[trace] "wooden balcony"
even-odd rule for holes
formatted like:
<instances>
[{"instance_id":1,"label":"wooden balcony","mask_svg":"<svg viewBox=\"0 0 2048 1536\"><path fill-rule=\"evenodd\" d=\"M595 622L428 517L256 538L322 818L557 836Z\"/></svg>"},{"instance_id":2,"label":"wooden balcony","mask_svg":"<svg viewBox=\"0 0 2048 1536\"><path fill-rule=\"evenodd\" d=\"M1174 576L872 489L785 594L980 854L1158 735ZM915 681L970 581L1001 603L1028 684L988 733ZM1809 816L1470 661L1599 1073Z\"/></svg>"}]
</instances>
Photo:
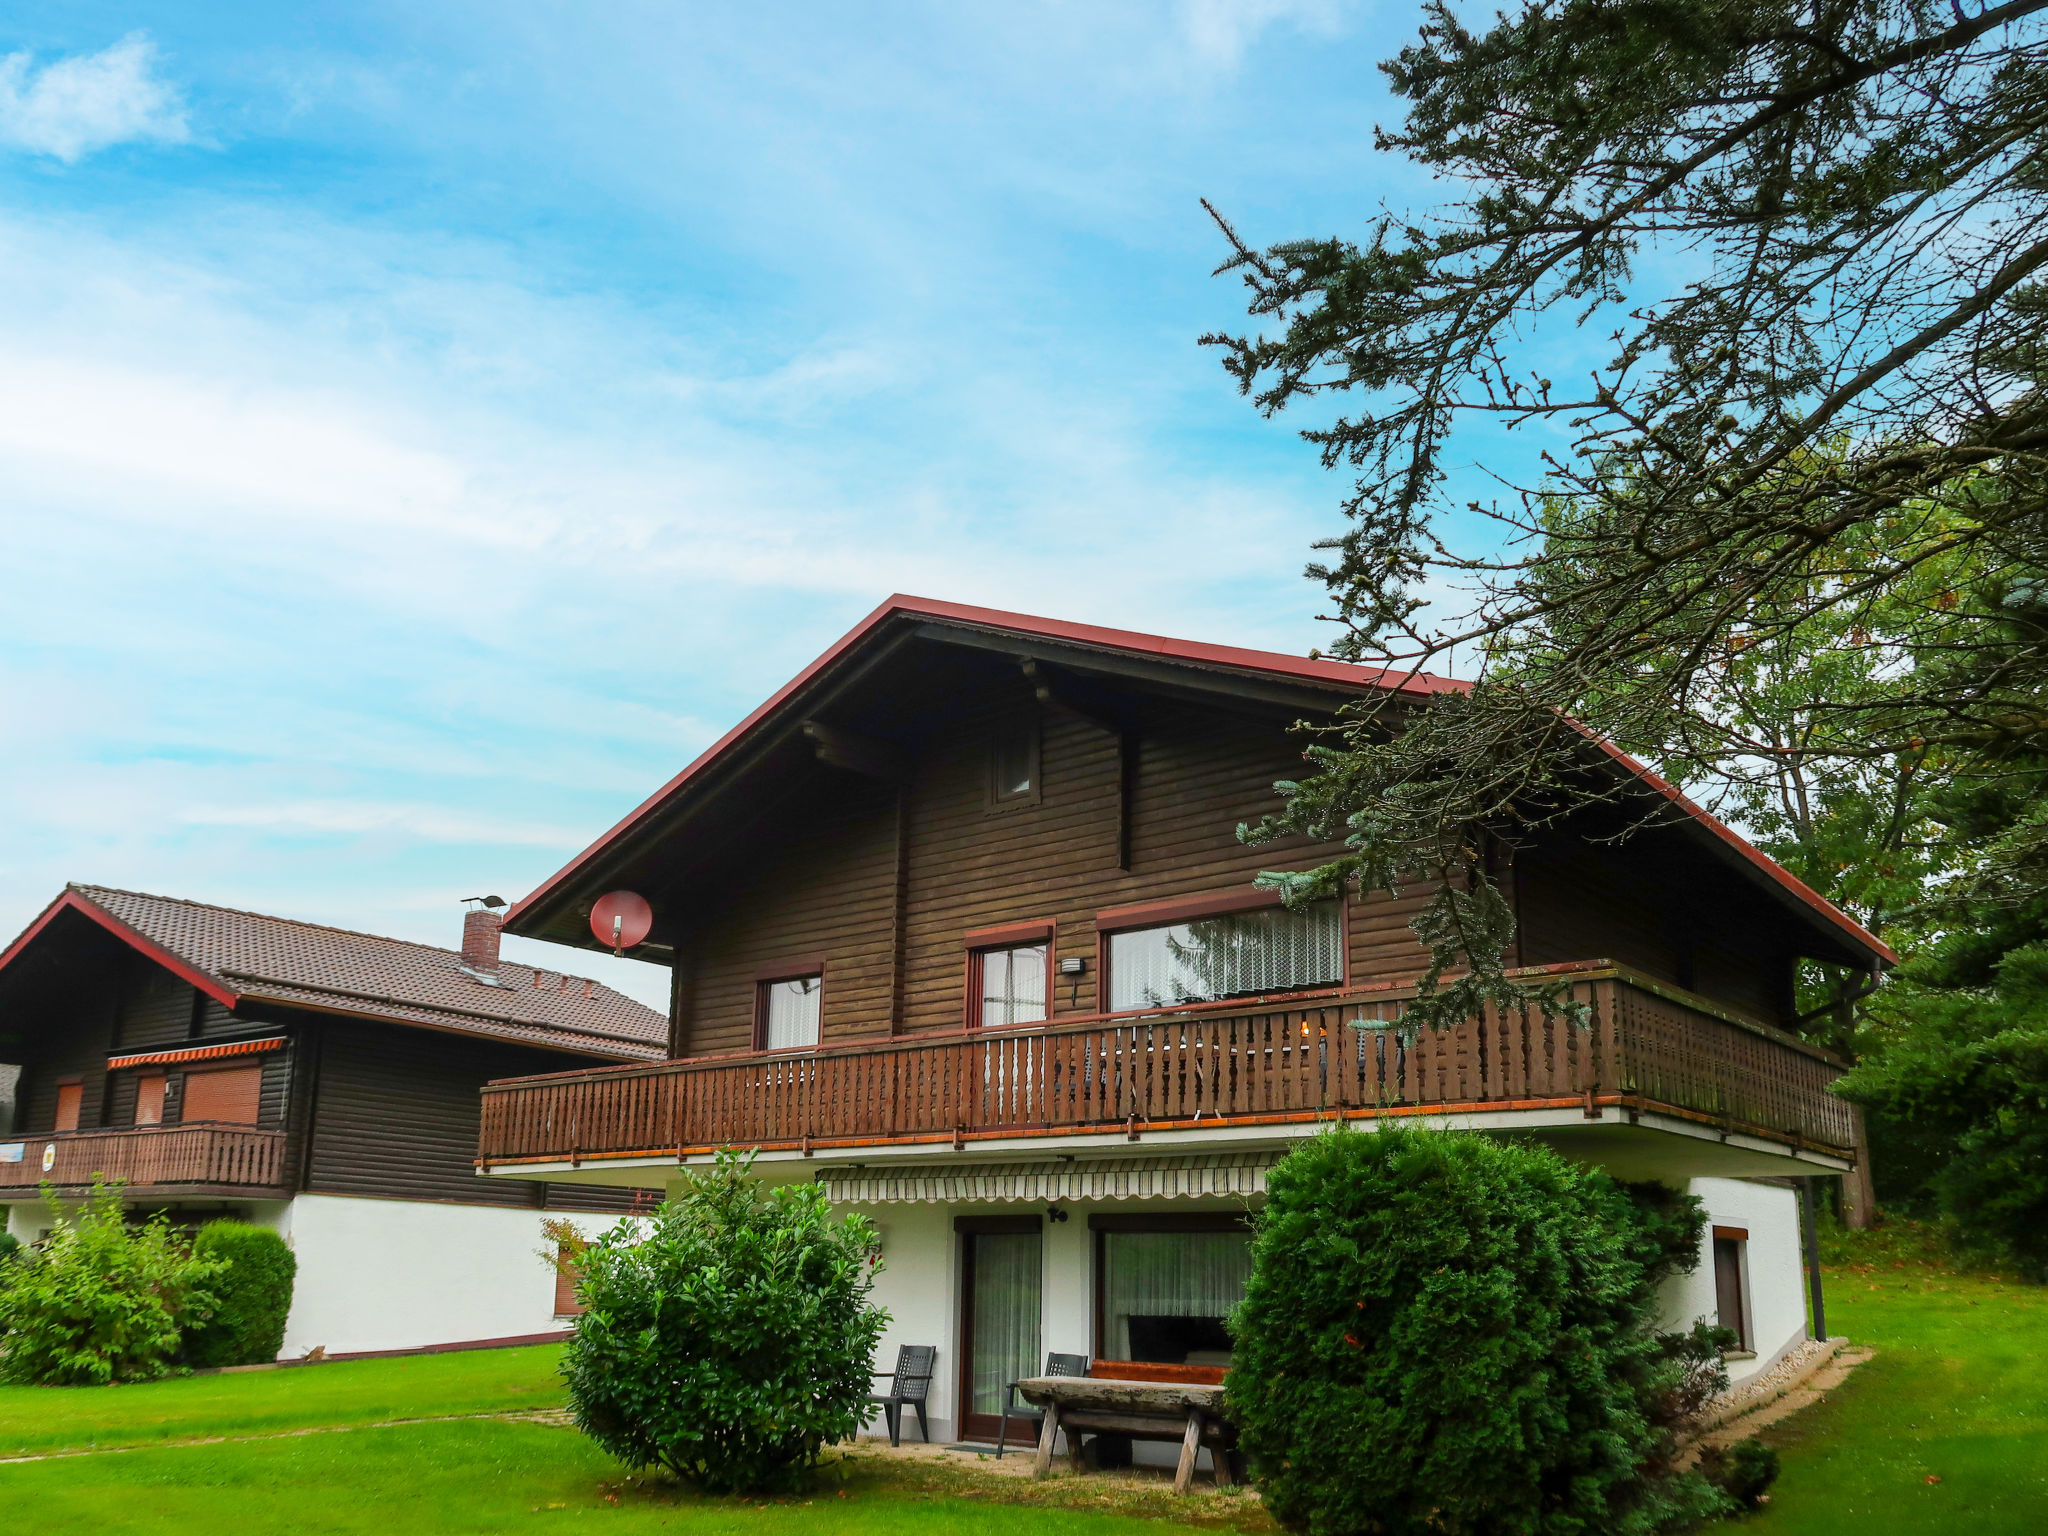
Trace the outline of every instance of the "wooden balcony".
<instances>
[{"instance_id":1,"label":"wooden balcony","mask_svg":"<svg viewBox=\"0 0 2048 1536\"><path fill-rule=\"evenodd\" d=\"M163 1197L198 1195L283 1198L290 1194L284 1183L285 1139L283 1131L210 1123L202 1124L31 1134L12 1139L23 1147L22 1162L0 1161L0 1197L32 1193L46 1180L68 1196L88 1190L96 1176L124 1181L134 1194ZM50 1169L43 1166L46 1149L55 1148Z\"/></svg>"},{"instance_id":2,"label":"wooden balcony","mask_svg":"<svg viewBox=\"0 0 2048 1536\"><path fill-rule=\"evenodd\" d=\"M1403 1028L1399 1021L1411 988L1387 987L1293 1001L1222 1005L1025 1029L908 1037L786 1053L712 1057L500 1081L485 1087L478 1166L674 1155L731 1146L812 1151L908 1141L963 1146L978 1139L1283 1123L1398 1113L1570 1108L1658 1112L1843 1157L1854 1142L1850 1106L1827 1091L1843 1064L1819 1048L1603 961L1545 970L1588 1009L1589 1024L1575 1025L1530 1006L1437 1031Z\"/></svg>"}]
</instances>

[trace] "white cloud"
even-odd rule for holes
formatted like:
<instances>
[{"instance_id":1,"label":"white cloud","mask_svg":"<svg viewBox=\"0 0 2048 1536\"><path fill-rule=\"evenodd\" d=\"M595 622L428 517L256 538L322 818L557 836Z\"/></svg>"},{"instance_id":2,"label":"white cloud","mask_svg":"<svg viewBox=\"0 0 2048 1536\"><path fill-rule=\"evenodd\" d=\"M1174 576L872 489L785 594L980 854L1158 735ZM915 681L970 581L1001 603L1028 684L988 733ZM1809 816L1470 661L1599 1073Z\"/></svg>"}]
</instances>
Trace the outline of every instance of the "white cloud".
<instances>
[{"instance_id":1,"label":"white cloud","mask_svg":"<svg viewBox=\"0 0 2048 1536\"><path fill-rule=\"evenodd\" d=\"M1209 64L1225 67L1236 66L1251 43L1265 30L1286 22L1303 31L1327 36L1337 30L1336 0L1182 0L1181 19L1183 35L1198 58Z\"/></svg>"},{"instance_id":2,"label":"white cloud","mask_svg":"<svg viewBox=\"0 0 2048 1536\"><path fill-rule=\"evenodd\" d=\"M133 140L183 144L190 136L184 104L176 88L152 74L157 52L147 35L135 32L99 53L65 56L36 70L32 56L24 51L0 59L0 141L71 164L98 150Z\"/></svg>"}]
</instances>

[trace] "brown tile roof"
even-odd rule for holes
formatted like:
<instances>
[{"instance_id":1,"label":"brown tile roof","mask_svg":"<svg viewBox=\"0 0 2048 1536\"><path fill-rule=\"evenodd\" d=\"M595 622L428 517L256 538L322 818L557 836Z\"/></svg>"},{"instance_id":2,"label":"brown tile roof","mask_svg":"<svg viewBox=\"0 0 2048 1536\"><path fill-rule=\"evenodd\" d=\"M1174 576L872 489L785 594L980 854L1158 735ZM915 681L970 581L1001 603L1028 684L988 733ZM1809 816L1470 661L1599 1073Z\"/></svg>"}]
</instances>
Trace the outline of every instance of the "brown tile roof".
<instances>
[{"instance_id":1,"label":"brown tile roof","mask_svg":"<svg viewBox=\"0 0 2048 1536\"><path fill-rule=\"evenodd\" d=\"M494 985L466 967L459 953L438 947L181 899L73 883L66 896L91 908L202 975L239 1000L264 1001L626 1060L660 1059L665 1053L666 1021L662 1014L595 981L507 961L496 968Z\"/></svg>"}]
</instances>

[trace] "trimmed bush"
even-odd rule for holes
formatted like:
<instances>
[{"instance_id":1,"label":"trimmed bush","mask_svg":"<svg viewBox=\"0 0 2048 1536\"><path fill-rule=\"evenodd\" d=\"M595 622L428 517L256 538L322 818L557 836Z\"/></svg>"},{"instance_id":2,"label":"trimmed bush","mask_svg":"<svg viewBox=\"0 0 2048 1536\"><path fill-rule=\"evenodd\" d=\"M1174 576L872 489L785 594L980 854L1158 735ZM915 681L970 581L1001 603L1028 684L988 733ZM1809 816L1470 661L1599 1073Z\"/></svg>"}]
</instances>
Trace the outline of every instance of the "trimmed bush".
<instances>
[{"instance_id":1,"label":"trimmed bush","mask_svg":"<svg viewBox=\"0 0 2048 1536\"><path fill-rule=\"evenodd\" d=\"M749 1173L751 1158L726 1153L709 1172L685 1175L681 1191L647 1217L629 1219L586 1245L556 1229L564 1263L573 1264L582 1306L562 1368L575 1421L604 1450L636 1469L660 1465L711 1492L782 1493L803 1487L824 1448L857 1433L868 1417L869 1367L888 1315L868 1300L879 1253L875 1230L863 1217L832 1218L825 1190L813 1183L765 1188Z\"/></svg>"},{"instance_id":2,"label":"trimmed bush","mask_svg":"<svg viewBox=\"0 0 2048 1536\"><path fill-rule=\"evenodd\" d=\"M1670 1475L1668 1416L1697 1390L1670 1344L1655 1335L1655 1284L1695 1260L1702 1216L1696 1201L1663 1190L1632 1193L1601 1173L1582 1171L1543 1147L1392 1126L1373 1133L1339 1128L1300 1145L1270 1174L1268 1203L1256 1222L1253 1276L1231 1323L1235 1349L1225 1402L1268 1508L1285 1527L1317 1536L1554 1536L1645 1532L1729 1510L1728 1501L1696 1476Z\"/></svg>"},{"instance_id":3,"label":"trimmed bush","mask_svg":"<svg viewBox=\"0 0 2048 1536\"><path fill-rule=\"evenodd\" d=\"M202 1228L193 1242L193 1252L203 1258L220 1261L226 1267L212 1284L216 1305L210 1320L185 1336L185 1361L189 1366L205 1368L274 1362L281 1350L294 1287L297 1259L282 1237L275 1231L239 1222L217 1221Z\"/></svg>"},{"instance_id":4,"label":"trimmed bush","mask_svg":"<svg viewBox=\"0 0 2048 1536\"><path fill-rule=\"evenodd\" d=\"M4 1231L0 1231L0 1265L4 1265L19 1253L21 1246L20 1241Z\"/></svg>"},{"instance_id":5,"label":"trimmed bush","mask_svg":"<svg viewBox=\"0 0 2048 1536\"><path fill-rule=\"evenodd\" d=\"M1767 1501L1768 1490L1780 1474L1779 1452L1753 1438L1738 1441L1725 1449L1710 1447L1702 1452L1699 1465L1702 1475L1747 1511L1756 1511Z\"/></svg>"},{"instance_id":6,"label":"trimmed bush","mask_svg":"<svg viewBox=\"0 0 2048 1536\"><path fill-rule=\"evenodd\" d=\"M213 1307L211 1283L224 1266L218 1260L196 1257L160 1214L142 1225L129 1225L123 1214L120 1185L96 1182L88 1203L73 1217L66 1216L54 1193L44 1186L54 1225L48 1239L16 1256L0 1285L0 1380L27 1384L86 1385L148 1379L166 1374L177 1355L181 1326L204 1321Z\"/></svg>"}]
</instances>

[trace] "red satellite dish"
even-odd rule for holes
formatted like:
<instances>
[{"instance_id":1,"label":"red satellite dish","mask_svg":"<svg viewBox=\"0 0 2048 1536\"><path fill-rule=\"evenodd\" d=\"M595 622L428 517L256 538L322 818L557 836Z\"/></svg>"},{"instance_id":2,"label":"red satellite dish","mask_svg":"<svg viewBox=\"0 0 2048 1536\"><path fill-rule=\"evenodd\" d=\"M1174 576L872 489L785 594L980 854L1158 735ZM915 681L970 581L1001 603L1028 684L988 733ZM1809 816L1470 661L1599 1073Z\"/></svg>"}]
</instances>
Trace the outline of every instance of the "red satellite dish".
<instances>
[{"instance_id":1,"label":"red satellite dish","mask_svg":"<svg viewBox=\"0 0 2048 1536\"><path fill-rule=\"evenodd\" d=\"M621 890L608 893L594 903L589 918L593 934L616 954L640 944L652 930L653 914L649 903L634 891Z\"/></svg>"}]
</instances>

